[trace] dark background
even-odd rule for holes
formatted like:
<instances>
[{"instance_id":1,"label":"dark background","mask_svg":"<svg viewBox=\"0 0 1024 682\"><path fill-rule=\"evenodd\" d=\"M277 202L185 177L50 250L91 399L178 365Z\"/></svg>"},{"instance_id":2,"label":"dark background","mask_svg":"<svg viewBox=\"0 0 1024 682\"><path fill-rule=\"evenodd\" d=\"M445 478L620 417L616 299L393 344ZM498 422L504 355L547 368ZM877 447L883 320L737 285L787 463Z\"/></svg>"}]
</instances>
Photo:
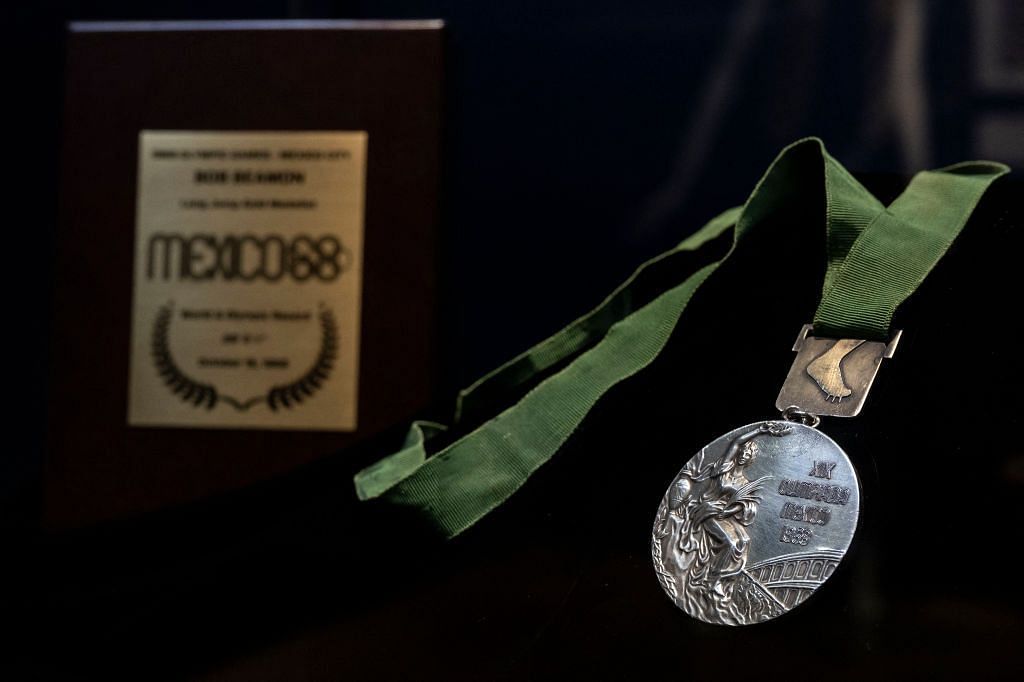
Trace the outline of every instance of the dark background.
<instances>
[{"instance_id":1,"label":"dark background","mask_svg":"<svg viewBox=\"0 0 1024 682\"><path fill-rule=\"evenodd\" d=\"M1021 671L1022 616L1014 550L1020 541L1022 470L1016 342L1005 319L1019 306L1020 184L1004 182L903 316L908 335L861 418L827 426L851 454L864 479L866 518L848 562L816 599L777 623L738 633L699 625L670 609L650 571L646 533L664 485L694 450L730 427L765 416L779 385L771 379L748 386L739 356L782 381L792 338L813 309L820 273L820 234L784 230L731 262L688 311L687 329L715 332L679 334L655 368L612 393L564 451L503 508L456 542L441 546L421 536L411 521L351 502L351 461L372 451L334 458L279 481L184 510L55 538L35 535L49 359L61 343L48 335L64 23L74 19L271 18L275 17L444 18L447 22L444 321L445 372L451 391L587 310L641 261L672 244L724 207L740 203L779 148L803 134L820 134L833 154L888 200L915 169L983 156L1020 164L1024 109L1021 5L1013 2L746 2L711 3L391 2L38 3L15 8L8 85L9 143L19 159L8 257L17 286L7 298L17 325L16 412L0 468L0 488L15 574L4 595L26 608L10 659L39 679L181 678L246 679L614 677L825 674L831 677L1011 677ZM751 311L774 311L755 340L721 322Z\"/></svg>"}]
</instances>

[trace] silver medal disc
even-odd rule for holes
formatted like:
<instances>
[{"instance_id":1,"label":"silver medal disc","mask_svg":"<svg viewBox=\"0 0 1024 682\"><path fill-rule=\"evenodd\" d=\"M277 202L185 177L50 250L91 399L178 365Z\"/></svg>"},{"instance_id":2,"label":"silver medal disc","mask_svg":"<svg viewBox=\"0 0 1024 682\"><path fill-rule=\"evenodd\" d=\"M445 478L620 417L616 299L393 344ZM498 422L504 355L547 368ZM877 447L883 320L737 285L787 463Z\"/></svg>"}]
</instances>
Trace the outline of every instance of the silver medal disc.
<instances>
[{"instance_id":1,"label":"silver medal disc","mask_svg":"<svg viewBox=\"0 0 1024 682\"><path fill-rule=\"evenodd\" d=\"M800 422L766 421L738 428L708 444L686 464L667 491L658 510L652 537L653 563L661 585L677 606L693 617L712 624L747 625L774 618L800 604L832 575L852 541L857 525L860 497L857 475L845 452L825 434Z\"/></svg>"}]
</instances>

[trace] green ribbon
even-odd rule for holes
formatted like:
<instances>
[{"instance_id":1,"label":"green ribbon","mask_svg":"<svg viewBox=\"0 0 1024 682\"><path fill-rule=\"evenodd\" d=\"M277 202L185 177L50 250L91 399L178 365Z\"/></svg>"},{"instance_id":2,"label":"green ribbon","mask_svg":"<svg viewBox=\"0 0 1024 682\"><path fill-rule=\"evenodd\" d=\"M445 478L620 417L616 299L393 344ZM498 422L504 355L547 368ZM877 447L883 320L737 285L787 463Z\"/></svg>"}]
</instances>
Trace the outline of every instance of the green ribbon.
<instances>
[{"instance_id":1,"label":"green ribbon","mask_svg":"<svg viewBox=\"0 0 1024 682\"><path fill-rule=\"evenodd\" d=\"M993 181L1010 170L1006 165L989 162L965 162L937 170L918 173L903 193L888 207L869 208L867 201L846 205L840 228L841 238L829 227L829 266L822 297L813 321L814 332L818 337L887 340L892 318L898 306L912 294L946 252ZM838 211L827 211L830 223ZM862 226L863 219L871 216L870 222Z\"/></svg>"},{"instance_id":2,"label":"green ribbon","mask_svg":"<svg viewBox=\"0 0 1024 682\"><path fill-rule=\"evenodd\" d=\"M411 510L447 538L461 533L505 500L559 450L607 390L647 367L665 347L690 299L705 280L731 255L744 236L787 203L799 201L811 192L824 190L828 264L821 302L813 320L816 335L839 338L885 339L896 307L911 294L952 243L990 183L1010 169L992 162L970 162L918 174L899 198L886 208L830 156L817 138L807 138L783 149L743 205L723 212L671 250L647 262L591 312L460 392L452 423L459 425L490 410L497 413L428 458L427 444L447 428L431 422L413 423L402 449L355 474L354 483L360 500L376 499ZM732 237L724 256L715 245Z\"/></svg>"}]
</instances>

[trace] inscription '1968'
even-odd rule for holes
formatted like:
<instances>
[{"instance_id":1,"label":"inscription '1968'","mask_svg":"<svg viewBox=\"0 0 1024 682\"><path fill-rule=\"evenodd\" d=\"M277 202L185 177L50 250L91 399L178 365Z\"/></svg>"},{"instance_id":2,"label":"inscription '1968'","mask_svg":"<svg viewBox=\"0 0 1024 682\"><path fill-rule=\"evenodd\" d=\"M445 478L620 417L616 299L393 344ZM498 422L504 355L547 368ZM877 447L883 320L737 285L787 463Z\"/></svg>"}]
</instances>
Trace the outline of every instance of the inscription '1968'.
<instances>
[{"instance_id":1,"label":"inscription '1968'","mask_svg":"<svg viewBox=\"0 0 1024 682\"><path fill-rule=\"evenodd\" d=\"M793 527L784 525L779 540L780 542L802 546L806 546L813 536L811 529L799 527Z\"/></svg>"},{"instance_id":2,"label":"inscription '1968'","mask_svg":"<svg viewBox=\"0 0 1024 682\"><path fill-rule=\"evenodd\" d=\"M845 505L849 501L851 494L850 488L841 486L803 481L797 481L784 479L779 484L778 491L780 495L795 497L838 505Z\"/></svg>"}]
</instances>

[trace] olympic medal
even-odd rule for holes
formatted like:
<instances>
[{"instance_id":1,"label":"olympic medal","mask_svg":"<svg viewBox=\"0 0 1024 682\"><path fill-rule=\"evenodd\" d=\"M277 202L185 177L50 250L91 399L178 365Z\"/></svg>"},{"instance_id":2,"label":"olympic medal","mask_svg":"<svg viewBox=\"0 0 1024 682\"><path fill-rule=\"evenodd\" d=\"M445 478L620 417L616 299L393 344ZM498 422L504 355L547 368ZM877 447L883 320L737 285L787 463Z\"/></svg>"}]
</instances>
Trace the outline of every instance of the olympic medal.
<instances>
[{"instance_id":1,"label":"olympic medal","mask_svg":"<svg viewBox=\"0 0 1024 682\"><path fill-rule=\"evenodd\" d=\"M848 549L856 530L860 504L859 482L850 460L839 446L822 432L805 424L780 420L756 423L733 430L709 444L687 462L664 495L655 520L652 541L654 567L662 587L677 606L691 616L712 624L743 625L758 623L774 618L801 604L832 575Z\"/></svg>"}]
</instances>

